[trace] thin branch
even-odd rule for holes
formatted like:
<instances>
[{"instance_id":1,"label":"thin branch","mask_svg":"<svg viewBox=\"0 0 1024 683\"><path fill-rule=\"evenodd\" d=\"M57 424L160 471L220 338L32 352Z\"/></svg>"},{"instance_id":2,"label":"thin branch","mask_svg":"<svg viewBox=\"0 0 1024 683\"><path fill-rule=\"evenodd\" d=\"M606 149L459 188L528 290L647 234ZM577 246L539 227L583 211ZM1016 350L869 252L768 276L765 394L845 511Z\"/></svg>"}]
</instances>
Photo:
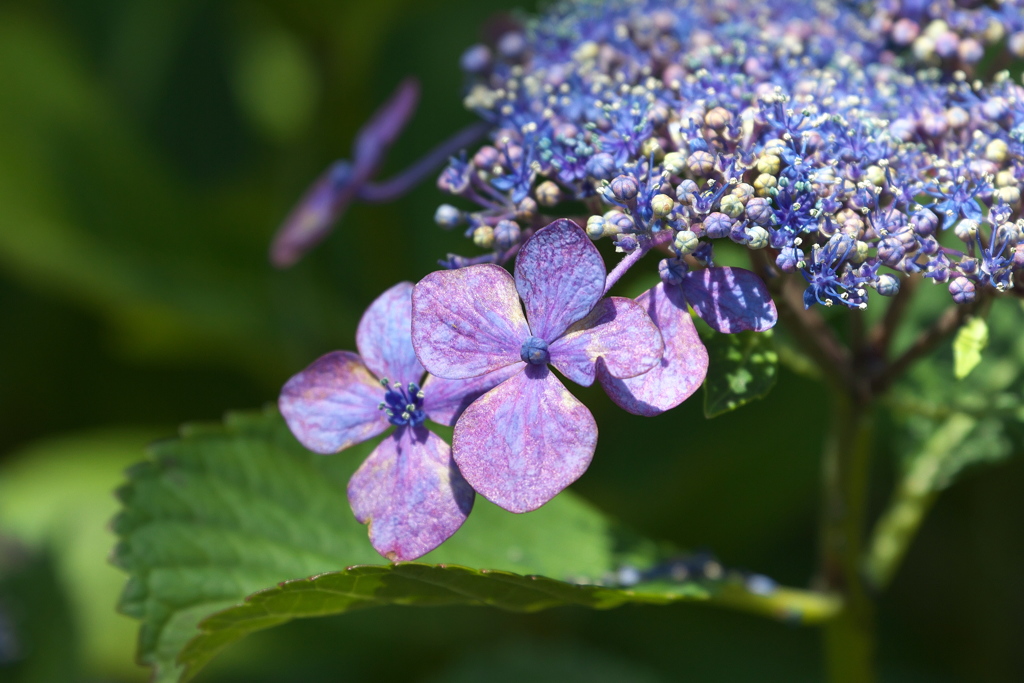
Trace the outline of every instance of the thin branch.
<instances>
[{"instance_id":1,"label":"thin branch","mask_svg":"<svg viewBox=\"0 0 1024 683\"><path fill-rule=\"evenodd\" d=\"M887 357L889 348L896 331L901 323L908 304L919 286L921 278L917 276L912 276L902 282L899 292L894 296L886 310L884 317L871 331L868 342L871 348L882 358Z\"/></svg>"},{"instance_id":2,"label":"thin branch","mask_svg":"<svg viewBox=\"0 0 1024 683\"><path fill-rule=\"evenodd\" d=\"M969 316L973 314L986 304L987 297L981 294L973 304L952 304L930 328L922 332L907 350L886 367L884 371L871 381L871 391L876 395L881 394L917 360L928 354L946 338L955 332Z\"/></svg>"},{"instance_id":3,"label":"thin branch","mask_svg":"<svg viewBox=\"0 0 1024 683\"><path fill-rule=\"evenodd\" d=\"M764 280L775 302L782 322L817 365L833 387L844 393L861 397L862 392L854 375L849 352L816 309L804 309L802 292L797 282L779 273L769 262L764 250L750 251L754 269Z\"/></svg>"}]
</instances>

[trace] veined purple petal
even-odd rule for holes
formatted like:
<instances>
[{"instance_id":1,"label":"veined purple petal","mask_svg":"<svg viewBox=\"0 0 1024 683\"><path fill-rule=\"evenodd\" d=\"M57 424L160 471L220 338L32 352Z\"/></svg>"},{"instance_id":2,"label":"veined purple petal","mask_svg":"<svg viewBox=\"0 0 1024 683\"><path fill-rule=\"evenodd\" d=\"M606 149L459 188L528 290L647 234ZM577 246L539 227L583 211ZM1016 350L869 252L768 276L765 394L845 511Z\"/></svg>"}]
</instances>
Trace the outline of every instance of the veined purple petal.
<instances>
[{"instance_id":1,"label":"veined purple petal","mask_svg":"<svg viewBox=\"0 0 1024 683\"><path fill-rule=\"evenodd\" d=\"M505 270L496 265L484 264L453 270L439 271L429 274L415 286L413 294L412 338L417 355L428 372L441 378L462 379L479 376L520 361L521 344L530 334L512 278Z\"/></svg>"},{"instance_id":2,"label":"veined purple petal","mask_svg":"<svg viewBox=\"0 0 1024 683\"><path fill-rule=\"evenodd\" d=\"M364 180L355 177L351 163L343 160L333 163L314 183L286 218L276 233L270 248L270 257L274 266L281 268L291 266L301 258L304 254L327 236L336 222L355 198Z\"/></svg>"},{"instance_id":3,"label":"veined purple petal","mask_svg":"<svg viewBox=\"0 0 1024 683\"><path fill-rule=\"evenodd\" d=\"M348 497L354 514L361 523L368 524L371 544L383 556L392 561L407 561L415 559L434 549L458 530L472 509L475 494L456 468L448 444L425 428L421 426L400 428L378 446L352 477L348 485Z\"/></svg>"},{"instance_id":4,"label":"veined purple petal","mask_svg":"<svg viewBox=\"0 0 1024 683\"><path fill-rule=\"evenodd\" d=\"M395 383L404 384L421 381L425 371L416 357L411 335L412 301L413 283L403 282L392 287L379 296L365 311L357 328L356 345L367 367L380 379L386 378Z\"/></svg>"},{"instance_id":5,"label":"veined purple petal","mask_svg":"<svg viewBox=\"0 0 1024 683\"><path fill-rule=\"evenodd\" d=\"M519 513L533 510L544 504L583 474L592 459L597 439L597 425L585 406L572 396L546 366L531 365L482 396L465 410L455 427L453 442L453 455L464 477L477 492L507 510Z\"/></svg>"},{"instance_id":6,"label":"veined purple petal","mask_svg":"<svg viewBox=\"0 0 1024 683\"><path fill-rule=\"evenodd\" d=\"M620 297L611 297L601 300L587 316L570 327L568 331L549 347L551 363L569 379L586 387L594 383L597 359L602 358L607 371L614 377L633 377L649 370L661 360L664 349L662 335L641 305L631 299Z\"/></svg>"},{"instance_id":7,"label":"veined purple petal","mask_svg":"<svg viewBox=\"0 0 1024 683\"><path fill-rule=\"evenodd\" d=\"M603 362L598 363L598 378L602 386L615 403L628 412L639 415L654 416L679 405L701 386L708 368L708 354L698 334L679 288L662 283L644 293L636 300L660 329L665 342L665 350L660 362L644 374L629 379L617 379L603 366Z\"/></svg>"},{"instance_id":8,"label":"veined purple petal","mask_svg":"<svg viewBox=\"0 0 1024 683\"><path fill-rule=\"evenodd\" d=\"M600 254L583 229L569 219L559 219L536 233L522 246L515 264L515 285L523 301L533 335L551 343L570 326L588 314L603 296L606 270Z\"/></svg>"},{"instance_id":9,"label":"veined purple petal","mask_svg":"<svg viewBox=\"0 0 1024 683\"><path fill-rule=\"evenodd\" d=\"M460 415L472 402L491 389L523 369L524 364L516 363L477 377L460 380L443 379L428 374L423 386L425 396L424 409L429 420L436 423L453 426Z\"/></svg>"},{"instance_id":10,"label":"veined purple petal","mask_svg":"<svg viewBox=\"0 0 1024 683\"><path fill-rule=\"evenodd\" d=\"M390 424L378 407L384 395L381 385L355 353L344 351L335 351L322 356L301 372L289 379L282 389L279 399L279 408L293 434L309 450L324 454L335 453L383 432Z\"/></svg>"},{"instance_id":11,"label":"veined purple petal","mask_svg":"<svg viewBox=\"0 0 1024 683\"><path fill-rule=\"evenodd\" d=\"M370 176L377 170L384 156L407 124L417 106L419 97L419 82L414 78L410 77L403 80L396 88L387 102L380 106L358 133L354 145L355 167L360 170L365 169Z\"/></svg>"},{"instance_id":12,"label":"veined purple petal","mask_svg":"<svg viewBox=\"0 0 1024 683\"><path fill-rule=\"evenodd\" d=\"M706 323L716 331L724 333L734 333L746 330L763 331L772 328L777 321L777 311L764 283L755 273L744 269L733 267L710 267L703 270L686 273L681 286L687 302Z\"/></svg>"}]
</instances>

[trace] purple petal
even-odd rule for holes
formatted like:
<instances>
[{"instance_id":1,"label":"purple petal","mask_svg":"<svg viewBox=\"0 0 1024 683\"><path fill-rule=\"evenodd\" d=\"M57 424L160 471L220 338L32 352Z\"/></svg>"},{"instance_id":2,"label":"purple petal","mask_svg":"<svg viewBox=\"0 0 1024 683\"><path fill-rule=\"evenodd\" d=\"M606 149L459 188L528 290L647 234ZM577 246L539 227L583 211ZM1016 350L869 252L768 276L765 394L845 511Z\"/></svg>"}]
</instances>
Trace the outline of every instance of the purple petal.
<instances>
[{"instance_id":1,"label":"purple petal","mask_svg":"<svg viewBox=\"0 0 1024 683\"><path fill-rule=\"evenodd\" d=\"M354 146L354 156L357 169L365 170L368 176L375 172L383 160L384 156L407 124L417 106L419 97L419 85L417 79L409 77L402 81L397 87L387 102L380 106L357 134Z\"/></svg>"},{"instance_id":2,"label":"purple petal","mask_svg":"<svg viewBox=\"0 0 1024 683\"><path fill-rule=\"evenodd\" d=\"M583 230L571 220L560 219L540 230L522 246L515 264L515 285L524 303L532 334L550 343L564 332L568 327L588 314L603 296L606 270L599 252Z\"/></svg>"},{"instance_id":3,"label":"purple petal","mask_svg":"<svg viewBox=\"0 0 1024 683\"><path fill-rule=\"evenodd\" d=\"M424 408L429 420L436 423L453 426L460 415L472 402L491 389L523 369L522 363L516 363L474 378L456 380L442 379L429 374L422 387L425 395Z\"/></svg>"},{"instance_id":4,"label":"purple petal","mask_svg":"<svg viewBox=\"0 0 1024 683\"><path fill-rule=\"evenodd\" d=\"M610 297L600 301L591 313L575 324L561 337L550 346L551 363L569 379L584 386L590 386L595 380L596 362L600 357L612 377L632 377L642 374L656 365L662 357L664 346L661 334L641 305L631 299L620 297Z\"/></svg>"},{"instance_id":5,"label":"purple petal","mask_svg":"<svg viewBox=\"0 0 1024 683\"><path fill-rule=\"evenodd\" d=\"M628 412L639 415L654 416L679 405L701 386L708 368L708 353L700 339L686 304L678 287L659 284L636 299L660 329L665 342L665 351L660 363L644 374L628 379L615 379L602 364L598 363L598 377L602 386L615 403Z\"/></svg>"},{"instance_id":6,"label":"purple petal","mask_svg":"<svg viewBox=\"0 0 1024 683\"><path fill-rule=\"evenodd\" d=\"M429 274L415 286L413 294L412 338L418 357L428 372L441 378L462 379L479 376L520 361L521 344L530 335L511 276L499 266L485 264L455 270L439 271Z\"/></svg>"},{"instance_id":7,"label":"purple petal","mask_svg":"<svg viewBox=\"0 0 1024 683\"><path fill-rule=\"evenodd\" d=\"M687 302L706 323L716 331L724 333L734 333L746 330L763 331L772 328L777 320L777 311L764 283L755 273L744 269L733 267L710 267L703 270L687 273L681 285Z\"/></svg>"},{"instance_id":8,"label":"purple petal","mask_svg":"<svg viewBox=\"0 0 1024 683\"><path fill-rule=\"evenodd\" d=\"M450 448L442 439L421 426L416 428L402 427L378 446L351 478L347 488L351 509L360 523L369 524L370 543L383 556L392 561L407 561L415 559L436 548L459 529L472 509L474 492L461 476L452 459Z\"/></svg>"},{"instance_id":9,"label":"purple petal","mask_svg":"<svg viewBox=\"0 0 1024 683\"><path fill-rule=\"evenodd\" d=\"M276 233L270 248L270 259L274 266L281 268L293 265L309 250L324 239L355 197L365 180L354 177L352 166L346 161L337 161L330 166L314 183L292 210Z\"/></svg>"},{"instance_id":10,"label":"purple petal","mask_svg":"<svg viewBox=\"0 0 1024 683\"><path fill-rule=\"evenodd\" d=\"M453 442L453 455L464 477L476 491L506 510L519 513L533 510L541 506L583 474L592 459L597 439L597 425L587 408L571 395L546 366L529 366L482 396L465 410L455 427Z\"/></svg>"},{"instance_id":11,"label":"purple petal","mask_svg":"<svg viewBox=\"0 0 1024 683\"><path fill-rule=\"evenodd\" d=\"M412 298L413 285L408 282L402 282L392 287L378 297L365 311L358 326L356 340L357 347L366 365L377 377L401 384L421 381L425 372L415 355L411 334Z\"/></svg>"},{"instance_id":12,"label":"purple petal","mask_svg":"<svg viewBox=\"0 0 1024 683\"><path fill-rule=\"evenodd\" d=\"M292 377L284 386L279 397L279 408L293 434L309 450L324 454L335 453L383 432L390 424L378 407L384 395L381 385L355 353L344 351L335 351L322 356L301 372Z\"/></svg>"}]
</instances>

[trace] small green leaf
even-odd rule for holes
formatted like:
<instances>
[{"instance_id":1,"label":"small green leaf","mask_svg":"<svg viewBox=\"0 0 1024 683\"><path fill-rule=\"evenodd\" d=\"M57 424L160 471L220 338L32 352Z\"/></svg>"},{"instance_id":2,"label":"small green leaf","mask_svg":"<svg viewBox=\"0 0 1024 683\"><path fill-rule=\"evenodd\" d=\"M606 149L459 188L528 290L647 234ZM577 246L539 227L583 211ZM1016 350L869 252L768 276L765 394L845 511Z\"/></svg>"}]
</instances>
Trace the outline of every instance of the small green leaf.
<instances>
[{"instance_id":1,"label":"small green leaf","mask_svg":"<svg viewBox=\"0 0 1024 683\"><path fill-rule=\"evenodd\" d=\"M704 384L705 394L704 410L706 417L711 418L726 413L767 394L775 384L777 374L778 356L774 348L771 331L757 333L748 331L735 334L714 333L704 338L709 354L709 370Z\"/></svg>"},{"instance_id":2,"label":"small green leaf","mask_svg":"<svg viewBox=\"0 0 1024 683\"><path fill-rule=\"evenodd\" d=\"M962 326L957 333L953 344L954 360L954 374L957 379L963 379L968 376L981 361L981 354L988 342L988 326L984 319L979 317L973 317Z\"/></svg>"}]
</instances>

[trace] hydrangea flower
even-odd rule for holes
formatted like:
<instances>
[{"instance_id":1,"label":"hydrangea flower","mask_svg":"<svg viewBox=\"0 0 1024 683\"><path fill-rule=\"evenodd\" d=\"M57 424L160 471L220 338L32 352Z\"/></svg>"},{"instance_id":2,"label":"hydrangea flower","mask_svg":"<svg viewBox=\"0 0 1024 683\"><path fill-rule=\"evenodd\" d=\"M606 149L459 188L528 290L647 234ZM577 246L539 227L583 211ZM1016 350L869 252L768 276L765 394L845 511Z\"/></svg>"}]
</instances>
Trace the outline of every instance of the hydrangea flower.
<instances>
[{"instance_id":1,"label":"hydrangea flower","mask_svg":"<svg viewBox=\"0 0 1024 683\"><path fill-rule=\"evenodd\" d=\"M392 426L396 427L376 448L349 481L348 496L354 514L361 523L368 524L371 544L383 556L394 561L412 560L432 550L456 532L472 509L474 494L454 464L448 444L424 426L426 419L450 426L469 403L506 377L508 372L483 373L466 382L427 376L413 349L411 337L411 313L412 283L403 282L386 291L369 306L358 325L356 344L360 354L338 350L324 355L284 384L279 400L279 408L293 434L309 450L323 454L336 453L382 433Z\"/></svg>"},{"instance_id":2,"label":"hydrangea flower","mask_svg":"<svg viewBox=\"0 0 1024 683\"><path fill-rule=\"evenodd\" d=\"M578 478L587 469L596 447L597 427L591 414L550 371L551 364L573 382L589 387L595 380L599 366L613 378L632 378L656 366L665 351L662 336L640 303L621 297L603 298L606 279L604 262L584 231L570 220L560 220L538 231L522 248L516 260L514 278L497 265L485 264L432 273L416 285L413 296L413 343L422 365L439 378L466 379L504 371L510 375L470 405L455 424L453 456L462 474L475 490L508 511L525 512L538 508Z\"/></svg>"},{"instance_id":3,"label":"hydrangea flower","mask_svg":"<svg viewBox=\"0 0 1024 683\"><path fill-rule=\"evenodd\" d=\"M622 379L612 376L600 362L597 376L609 397L627 412L652 417L679 405L693 394L703 383L708 367L708 352L700 338L689 310L690 306L715 332L730 334L748 330L761 332L771 328L777 321L777 311L763 282L752 272L736 267L711 267L689 272L681 259L665 259L659 268L663 281L636 298L660 330L666 346L660 362L647 372L635 377Z\"/></svg>"}]
</instances>

